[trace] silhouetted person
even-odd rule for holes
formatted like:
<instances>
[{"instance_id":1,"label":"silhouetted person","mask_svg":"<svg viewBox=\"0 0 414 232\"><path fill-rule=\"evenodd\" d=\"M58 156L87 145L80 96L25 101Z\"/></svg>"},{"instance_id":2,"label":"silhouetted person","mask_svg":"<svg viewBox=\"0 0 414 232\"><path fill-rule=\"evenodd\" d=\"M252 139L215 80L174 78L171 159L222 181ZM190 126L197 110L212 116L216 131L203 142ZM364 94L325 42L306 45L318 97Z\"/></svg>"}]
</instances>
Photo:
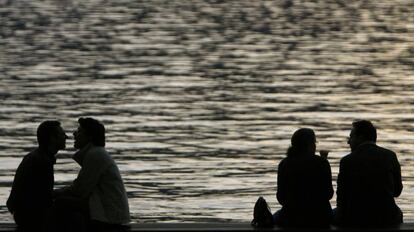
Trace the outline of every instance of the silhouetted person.
<instances>
[{"instance_id":1,"label":"silhouetted person","mask_svg":"<svg viewBox=\"0 0 414 232\"><path fill-rule=\"evenodd\" d=\"M394 198L400 195L403 187L402 185L400 165L395 153L389 150L376 145L377 134L375 128L370 121L363 120L354 122L348 142L351 149L351 153L341 159L339 173L337 181L337 206L335 220L338 225L347 226L387 226L396 225L402 223L402 212L396 204Z\"/></svg>"},{"instance_id":2,"label":"silhouetted person","mask_svg":"<svg viewBox=\"0 0 414 232\"><path fill-rule=\"evenodd\" d=\"M82 223L86 225L89 231L101 231L105 228L112 228L121 227L121 225L129 223L130 219L128 200L125 188L118 167L112 158L105 149L105 128L100 122L92 118L81 118L78 120L79 126L74 135L75 142L74 147L80 150L72 157L81 167L77 177L70 186L55 191L56 197L56 201L55 208L57 216L57 224L61 223L57 230L62 229L62 224L66 229L71 228L76 231L85 230Z\"/></svg>"},{"instance_id":3,"label":"silhouetted person","mask_svg":"<svg viewBox=\"0 0 414 232\"><path fill-rule=\"evenodd\" d=\"M291 227L328 227L332 219L332 209L329 201L333 195L331 171L330 165L326 158L315 155L316 147L316 137L313 129L303 128L296 131L291 138L291 146L287 152L287 157L280 162L278 167L277 188L277 199L283 208L274 214L274 220L276 225Z\"/></svg>"},{"instance_id":4,"label":"silhouetted person","mask_svg":"<svg viewBox=\"0 0 414 232\"><path fill-rule=\"evenodd\" d=\"M8 209L13 215L15 221L19 228L25 230L36 231L40 230L52 205L52 197L54 182L54 165L56 161L55 156L59 150L64 149L67 136L58 121L43 121L37 129L37 134L38 148L32 151L24 157L16 171L11 192L7 202Z\"/></svg>"}]
</instances>

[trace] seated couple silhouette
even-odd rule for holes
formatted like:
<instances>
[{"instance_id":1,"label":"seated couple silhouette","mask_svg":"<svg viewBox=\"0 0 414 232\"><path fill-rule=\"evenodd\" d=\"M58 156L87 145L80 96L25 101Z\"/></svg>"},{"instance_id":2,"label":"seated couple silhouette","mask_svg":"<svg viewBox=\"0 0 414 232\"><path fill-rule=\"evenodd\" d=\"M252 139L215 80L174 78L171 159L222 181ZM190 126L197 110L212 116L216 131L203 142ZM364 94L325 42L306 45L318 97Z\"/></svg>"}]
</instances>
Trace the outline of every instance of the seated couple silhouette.
<instances>
[{"instance_id":1,"label":"seated couple silhouette","mask_svg":"<svg viewBox=\"0 0 414 232\"><path fill-rule=\"evenodd\" d=\"M398 225L403 222L402 212L395 202L394 198L400 195L403 187L401 177L401 170L399 162L395 153L376 144L377 134L376 129L369 120L353 121L348 143L352 151L341 159L337 183L337 207L332 210L330 201L334 193L330 165L327 159L327 152L316 155L316 137L313 129L303 128L295 131L291 139L291 145L287 151L287 156L279 163L277 173L277 189L276 198L282 207L272 215L264 198L260 197L257 201L254 209L252 225L259 227L270 227L274 225L285 227L328 227L332 224L341 227L385 227Z\"/></svg>"},{"instance_id":2,"label":"seated couple silhouette","mask_svg":"<svg viewBox=\"0 0 414 232\"><path fill-rule=\"evenodd\" d=\"M74 133L74 146L78 151L74 154L73 158L81 167L76 179L68 186L54 190L54 167L57 152L65 148L65 144L68 137L58 121L45 121L40 124L37 130L38 147L24 157L16 171L10 195L7 201L8 210L12 213L19 231L105 231L109 229L113 231L121 230L124 224L130 222L129 206L126 191L117 165L105 149L105 129L102 123L92 118L80 118L78 121L79 127Z\"/></svg>"}]
</instances>

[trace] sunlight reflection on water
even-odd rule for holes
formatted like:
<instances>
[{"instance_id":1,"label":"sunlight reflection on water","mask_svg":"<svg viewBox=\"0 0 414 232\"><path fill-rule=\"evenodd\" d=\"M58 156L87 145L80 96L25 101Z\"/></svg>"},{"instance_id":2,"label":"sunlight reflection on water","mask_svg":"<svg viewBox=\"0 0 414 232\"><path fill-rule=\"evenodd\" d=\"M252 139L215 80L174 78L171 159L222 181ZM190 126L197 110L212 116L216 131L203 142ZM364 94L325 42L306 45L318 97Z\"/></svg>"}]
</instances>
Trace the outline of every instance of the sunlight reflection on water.
<instances>
[{"instance_id":1,"label":"sunlight reflection on water","mask_svg":"<svg viewBox=\"0 0 414 232\"><path fill-rule=\"evenodd\" d=\"M412 166L414 108L413 75L414 2L408 0L384 1L289 1L162 1L111 1L99 0L77 1L4 1L0 2L0 74L0 97L3 103L0 107L0 164L0 200L0 221L12 220L5 207L15 168L22 158L35 144L35 127L43 120L53 118L60 119L70 135L76 127L76 117L93 116L103 121L107 128L109 150L118 163L126 183L133 220L143 222L180 221L250 221L255 200L262 194L269 201L273 210L279 207L275 199L277 162L284 157L291 134L299 127L313 127L317 133L320 149L329 149L334 181L337 175L339 160L349 151L346 142L351 122L358 117L372 120L379 127L379 143L396 151L402 165L404 189L398 201L408 220L414 220L414 171ZM61 153L56 169L57 186L69 183L80 169L70 158L73 148ZM68 141L68 149L74 145Z\"/></svg>"}]
</instances>

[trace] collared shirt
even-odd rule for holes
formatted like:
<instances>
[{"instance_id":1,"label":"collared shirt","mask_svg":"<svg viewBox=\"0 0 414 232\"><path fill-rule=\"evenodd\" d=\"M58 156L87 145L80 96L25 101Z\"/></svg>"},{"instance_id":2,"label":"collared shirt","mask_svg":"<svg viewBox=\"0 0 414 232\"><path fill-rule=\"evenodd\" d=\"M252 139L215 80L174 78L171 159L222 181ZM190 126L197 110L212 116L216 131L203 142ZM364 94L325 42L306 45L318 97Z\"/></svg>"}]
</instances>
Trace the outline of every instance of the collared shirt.
<instances>
[{"instance_id":1,"label":"collared shirt","mask_svg":"<svg viewBox=\"0 0 414 232\"><path fill-rule=\"evenodd\" d=\"M73 159L82 167L78 175L70 187L70 191L76 196L82 199L88 199L90 215L90 219L112 224L124 224L129 223L130 219L128 200L125 188L118 167L112 158L107 152L104 147L96 146L89 144L73 155Z\"/></svg>"}]
</instances>

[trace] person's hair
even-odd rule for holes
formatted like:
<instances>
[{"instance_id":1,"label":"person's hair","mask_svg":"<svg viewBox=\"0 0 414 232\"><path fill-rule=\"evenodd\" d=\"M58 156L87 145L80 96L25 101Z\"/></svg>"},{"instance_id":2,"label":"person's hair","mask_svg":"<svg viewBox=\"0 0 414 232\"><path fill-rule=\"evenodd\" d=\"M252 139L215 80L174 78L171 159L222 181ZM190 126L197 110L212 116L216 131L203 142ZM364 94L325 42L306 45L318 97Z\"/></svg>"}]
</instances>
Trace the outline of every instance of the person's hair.
<instances>
[{"instance_id":1,"label":"person's hair","mask_svg":"<svg viewBox=\"0 0 414 232\"><path fill-rule=\"evenodd\" d=\"M297 130L296 130L292 136L291 141L291 145L288 149L287 154L288 157L297 156L308 155L309 151L308 149L310 144L311 145L316 143L316 138L315 134L313 130L308 128L302 128Z\"/></svg>"},{"instance_id":2,"label":"person's hair","mask_svg":"<svg viewBox=\"0 0 414 232\"><path fill-rule=\"evenodd\" d=\"M354 135L357 136L361 137L365 140L363 141L369 141L376 142L377 138L377 133L376 129L372 123L370 121L366 120L357 120L359 121L354 121L352 124L354 131Z\"/></svg>"},{"instance_id":3,"label":"person's hair","mask_svg":"<svg viewBox=\"0 0 414 232\"><path fill-rule=\"evenodd\" d=\"M37 139L39 147L46 147L49 145L51 136L53 135L57 135L58 133L58 129L61 125L59 121L53 120L46 120L48 121L44 121L38 126L37 131Z\"/></svg>"},{"instance_id":4,"label":"person's hair","mask_svg":"<svg viewBox=\"0 0 414 232\"><path fill-rule=\"evenodd\" d=\"M88 118L80 118L79 117L78 122L81 128L84 130L85 134L91 137L91 143L95 145L96 146L100 146L104 147L105 145L105 129L104 125L97 120L92 118L86 117Z\"/></svg>"}]
</instances>

